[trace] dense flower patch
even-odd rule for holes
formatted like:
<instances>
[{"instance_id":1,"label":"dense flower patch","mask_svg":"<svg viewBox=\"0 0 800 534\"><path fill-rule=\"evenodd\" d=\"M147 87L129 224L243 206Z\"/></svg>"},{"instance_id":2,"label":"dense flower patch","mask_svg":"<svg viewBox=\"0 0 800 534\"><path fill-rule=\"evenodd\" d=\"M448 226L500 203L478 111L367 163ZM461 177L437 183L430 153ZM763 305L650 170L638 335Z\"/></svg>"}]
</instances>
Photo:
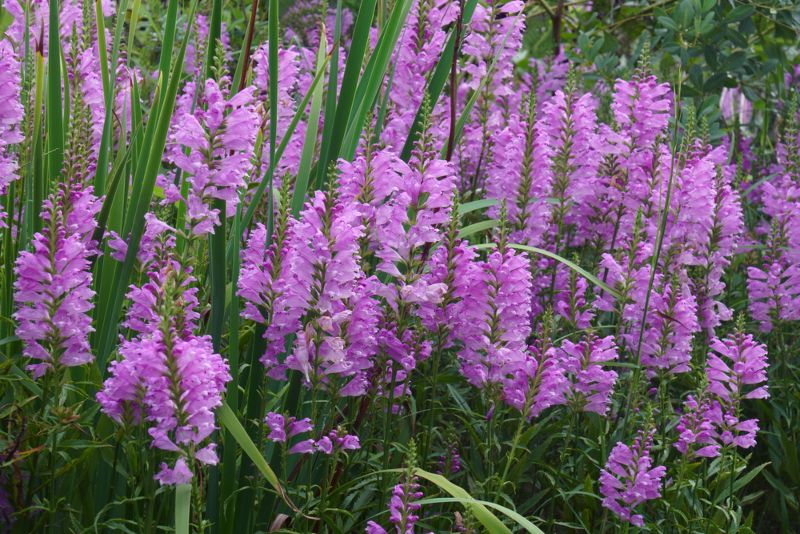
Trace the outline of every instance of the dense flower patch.
<instances>
[{"instance_id":1,"label":"dense flower patch","mask_svg":"<svg viewBox=\"0 0 800 534\"><path fill-rule=\"evenodd\" d=\"M716 136L672 82L658 79L646 44L635 67L610 84L595 81L588 67L557 57L538 61L523 55L527 5L522 2L399 0L373 21L374 1L356 12L312 4L293 5L278 24L270 5L266 40L234 49L221 1L196 9L168 1L166 16L160 60L151 65L129 47L138 13L128 2L4 1L10 22L0 43L0 223L3 294L0 496L0 528L115 529L174 525L178 531L244 532L274 530L347 532L610 531L625 529L720 532L754 528L747 487L764 467L752 461L773 381L781 381L791 354L783 334L800 316L800 142L795 99L771 161L743 149L753 111L744 95L727 90L720 102L732 136ZM89 483L90 496L72 496L72 485Z\"/></svg>"}]
</instances>

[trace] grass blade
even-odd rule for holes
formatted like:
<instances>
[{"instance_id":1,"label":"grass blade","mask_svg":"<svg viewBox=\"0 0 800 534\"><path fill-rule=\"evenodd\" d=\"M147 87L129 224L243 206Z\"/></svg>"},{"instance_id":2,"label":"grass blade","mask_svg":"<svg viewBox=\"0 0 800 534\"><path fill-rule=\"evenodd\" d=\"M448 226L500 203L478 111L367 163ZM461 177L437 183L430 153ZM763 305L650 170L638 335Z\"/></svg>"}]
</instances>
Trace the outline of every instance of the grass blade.
<instances>
[{"instance_id":1,"label":"grass blade","mask_svg":"<svg viewBox=\"0 0 800 534\"><path fill-rule=\"evenodd\" d=\"M319 119L323 95L323 84L318 84L313 93L304 142L291 204L292 213L296 216L302 207L308 186L312 163L316 147ZM325 59L327 54L325 39L321 39L316 62L317 71L324 70ZM325 34L324 24L321 29L321 35Z\"/></svg>"},{"instance_id":2,"label":"grass blade","mask_svg":"<svg viewBox=\"0 0 800 534\"><path fill-rule=\"evenodd\" d=\"M346 132L348 123L356 94L357 85L370 34L369 30L375 12L376 0L364 0L361 4L353 31L353 36L350 48L348 53L340 92L336 107L336 113L331 133L330 144L325 154L321 154L318 166L318 174L323 177L327 171L328 164L338 156L343 142L342 132Z\"/></svg>"},{"instance_id":3,"label":"grass blade","mask_svg":"<svg viewBox=\"0 0 800 534\"><path fill-rule=\"evenodd\" d=\"M290 508L298 513L299 510L289 497L282 486L277 476L259 450L226 402L218 409L217 414L220 423L232 435L243 451L251 460L268 482Z\"/></svg>"},{"instance_id":4,"label":"grass blade","mask_svg":"<svg viewBox=\"0 0 800 534\"><path fill-rule=\"evenodd\" d=\"M542 530L537 527L530 521L517 512L501 505L487 501L470 499L454 498L432 498L418 501L416 502L421 505L429 504L450 503L457 502L465 505L472 504L479 504L483 506L497 510L510 518L516 522L527 531L532 534L545 534Z\"/></svg>"},{"instance_id":5,"label":"grass blade","mask_svg":"<svg viewBox=\"0 0 800 534\"><path fill-rule=\"evenodd\" d=\"M191 492L192 488L191 484L177 484L175 494L175 530L176 534L189 534Z\"/></svg>"},{"instance_id":6,"label":"grass blade","mask_svg":"<svg viewBox=\"0 0 800 534\"><path fill-rule=\"evenodd\" d=\"M483 526L490 534L500 533L511 534L511 532L492 512L487 509L484 503L475 499L465 490L440 475L416 468L414 474L431 482L463 504Z\"/></svg>"},{"instance_id":7,"label":"grass blade","mask_svg":"<svg viewBox=\"0 0 800 534\"><path fill-rule=\"evenodd\" d=\"M347 128L339 155L349 161L353 158L367 114L372 108L384 79L385 74L403 28L404 23L412 4L411 0L403 0L395 4L388 22L381 32L376 47L365 69L357 88L354 103L354 107L347 124Z\"/></svg>"},{"instance_id":8,"label":"grass blade","mask_svg":"<svg viewBox=\"0 0 800 534\"><path fill-rule=\"evenodd\" d=\"M559 255L541 248L514 243L506 245L510 248L522 251L529 252L550 258L559 262L571 269L585 278L611 295L616 299L620 298L620 294L601 280L575 263ZM487 249L496 248L496 243L476 244L475 249Z\"/></svg>"},{"instance_id":9,"label":"grass blade","mask_svg":"<svg viewBox=\"0 0 800 534\"><path fill-rule=\"evenodd\" d=\"M63 162L64 144L64 134L62 108L61 59L61 42L59 32L59 0L51 0L49 6L49 21L47 83L46 115L47 125L47 147L48 177L51 182L57 180L60 174ZM35 207L37 214L42 206L38 205Z\"/></svg>"}]
</instances>

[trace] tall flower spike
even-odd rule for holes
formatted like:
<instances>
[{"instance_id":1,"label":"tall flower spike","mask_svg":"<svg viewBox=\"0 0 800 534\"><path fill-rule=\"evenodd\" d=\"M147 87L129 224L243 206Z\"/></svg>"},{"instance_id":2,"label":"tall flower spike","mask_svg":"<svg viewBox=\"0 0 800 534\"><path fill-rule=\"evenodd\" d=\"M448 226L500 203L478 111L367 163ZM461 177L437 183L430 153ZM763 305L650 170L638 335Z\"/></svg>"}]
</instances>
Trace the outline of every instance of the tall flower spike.
<instances>
[{"instance_id":1,"label":"tall flower spike","mask_svg":"<svg viewBox=\"0 0 800 534\"><path fill-rule=\"evenodd\" d=\"M470 383L479 387L489 384L500 384L514 372L522 367L527 359L525 352L527 338L530 333L530 303L531 281L528 258L509 249L502 252L498 250L491 253L488 259L480 265L469 282L469 289L464 291L460 315L454 329L454 336L464 344L459 356L462 364L461 372Z\"/></svg>"},{"instance_id":2,"label":"tall flower spike","mask_svg":"<svg viewBox=\"0 0 800 534\"><path fill-rule=\"evenodd\" d=\"M93 330L89 313L93 307L92 299L94 292L91 288L92 276L90 260L96 253L96 243L90 239L96 224L95 218L101 204L93 194L92 189L63 184L56 194L47 199L42 215L45 227L33 236L33 250L21 252L16 262L16 275L14 299L17 305L15 317L19 324L16 334L24 342L24 355L39 362L29 366L35 378L41 377L48 369L61 366L68 367L81 365L94 360L87 335Z\"/></svg>"},{"instance_id":3,"label":"tall flower spike","mask_svg":"<svg viewBox=\"0 0 800 534\"><path fill-rule=\"evenodd\" d=\"M5 195L10 184L18 179L18 164L16 155L12 153L12 147L23 140L23 136L20 130L20 125L23 117L24 111L20 101L21 74L19 61L10 42L4 38L0 42L0 101L5 103L0 108L0 196ZM0 205L0 228L6 227L6 215Z\"/></svg>"},{"instance_id":4,"label":"tall flower spike","mask_svg":"<svg viewBox=\"0 0 800 534\"><path fill-rule=\"evenodd\" d=\"M291 237L287 243L286 264L278 282L284 290L274 303L274 320L268 332L271 342L281 344L284 332L297 334L294 348L284 362L285 367L301 372L308 384L325 384L336 375L351 382L346 385L338 384L340 394L363 395L365 382L361 376L372 364L370 358L375 352L378 313L372 298L372 279L365 279L358 262L358 245L363 229L355 206L338 201L333 193L325 193L318 191L303 211L300 219L293 227Z\"/></svg>"},{"instance_id":5,"label":"tall flower spike","mask_svg":"<svg viewBox=\"0 0 800 534\"><path fill-rule=\"evenodd\" d=\"M737 403L743 399L767 398L769 396L766 385L768 364L766 347L762 344L756 342L750 334L736 333L731 336L722 340L714 338L709 347L713 350L708 355L706 370L709 382L709 391L717 396L726 403Z\"/></svg>"},{"instance_id":6,"label":"tall flower spike","mask_svg":"<svg viewBox=\"0 0 800 534\"><path fill-rule=\"evenodd\" d=\"M600 156L597 152L597 131L594 97L588 93L579 95L573 73L566 91L557 91L553 98L543 106L543 115L540 121L544 138L551 153L552 189L549 196L555 198L555 203L551 208L551 223L556 234L550 240L563 240L567 233L575 233L576 245L586 240L589 227L585 222L591 213L586 202L594 195ZM574 231L567 232L568 227Z\"/></svg>"},{"instance_id":7,"label":"tall flower spike","mask_svg":"<svg viewBox=\"0 0 800 534\"><path fill-rule=\"evenodd\" d=\"M493 142L496 152L503 156L493 158L488 165L486 186L487 197L506 201L510 228L510 238L512 242L536 246L541 244L542 237L548 228L550 220L550 206L547 199L552 180L550 147L535 119L536 99L529 96L527 109L522 109L512 114L508 126L496 134ZM492 207L488 213L493 217L498 217L498 207Z\"/></svg>"},{"instance_id":8,"label":"tall flower spike","mask_svg":"<svg viewBox=\"0 0 800 534\"><path fill-rule=\"evenodd\" d=\"M259 222L250 233L241 254L241 267L238 282L238 294L245 302L242 317L267 325L272 324L273 305L282 288L276 283L282 272L287 243L291 235L291 229L294 222L289 213L290 183L287 179L282 185L278 201L278 211L275 222L274 235L270 238L264 225ZM270 354L270 359L276 355Z\"/></svg>"},{"instance_id":9,"label":"tall flower spike","mask_svg":"<svg viewBox=\"0 0 800 534\"><path fill-rule=\"evenodd\" d=\"M239 190L245 185L244 178L249 170L259 123L253 102L254 88L249 87L229 98L226 86L230 81L223 77L222 86L212 79L206 80L200 103L192 114L190 108L174 118L170 141L172 145L188 149L188 155L182 150L172 150L172 162L186 174L190 187L186 201L188 216L192 223L192 232L197 235L213 233L221 218L233 215L239 200ZM210 206L212 199L226 200L226 213L220 214L218 209ZM175 198L176 191L169 191L168 196Z\"/></svg>"},{"instance_id":10,"label":"tall flower spike","mask_svg":"<svg viewBox=\"0 0 800 534\"><path fill-rule=\"evenodd\" d=\"M602 505L613 512L623 520L639 527L644 527L644 516L636 512L636 508L647 501L659 498L661 494L661 481L666 473L666 467L662 466L652 467L653 460L650 455L653 434L651 432L646 435L639 434L631 447L619 441L614 447L600 476L600 492L603 497Z\"/></svg>"},{"instance_id":11,"label":"tall flower spike","mask_svg":"<svg viewBox=\"0 0 800 534\"><path fill-rule=\"evenodd\" d=\"M155 264L149 275L150 281L142 287L132 287L128 297L133 301L125 323L138 334L133 340L123 342L119 350L122 359L111 364L111 374L97 398L104 412L118 421L125 421L124 414L138 415L144 413L153 447L174 452L179 455L173 468L164 463L155 478L163 484L186 483L193 477L186 460L194 459L204 464L217 464L215 444L206 441L215 429L214 410L221 405L225 385L231 379L226 361L218 354L214 353L210 337L194 335L198 315L195 281L188 270L168 254Z\"/></svg>"},{"instance_id":12,"label":"tall flower spike","mask_svg":"<svg viewBox=\"0 0 800 534\"><path fill-rule=\"evenodd\" d=\"M530 419L537 416L546 409L552 406L567 404L566 397L570 390L570 383L565 374L565 370L554 351L546 350L542 351L540 347L533 346L528 349L525 361L521 369L514 372L514 376L505 382L503 390L504 398L506 403L523 412L524 416Z\"/></svg>"}]
</instances>

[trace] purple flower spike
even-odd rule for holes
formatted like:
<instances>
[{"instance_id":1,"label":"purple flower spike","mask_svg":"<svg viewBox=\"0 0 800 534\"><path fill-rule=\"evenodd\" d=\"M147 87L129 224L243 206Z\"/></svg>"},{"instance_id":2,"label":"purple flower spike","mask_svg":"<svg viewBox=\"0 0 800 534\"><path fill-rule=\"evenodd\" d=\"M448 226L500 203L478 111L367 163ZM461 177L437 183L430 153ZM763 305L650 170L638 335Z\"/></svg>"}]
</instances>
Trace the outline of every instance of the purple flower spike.
<instances>
[{"instance_id":1,"label":"purple flower spike","mask_svg":"<svg viewBox=\"0 0 800 534\"><path fill-rule=\"evenodd\" d=\"M17 304L17 310L13 317L18 321L17 336L24 342L24 355L39 362L29 366L37 379L54 366L72 367L84 364L94 360L88 337L93 330L89 313L93 308L92 272L89 259L96 254L96 243L90 239L96 224L95 217L101 206L91 188L63 185L56 194L46 201L43 213L44 228L33 236L32 250L21 252L16 263L16 275L14 299Z\"/></svg>"},{"instance_id":2,"label":"purple flower spike","mask_svg":"<svg viewBox=\"0 0 800 534\"><path fill-rule=\"evenodd\" d=\"M653 459L649 456L652 443L652 433L645 437L641 435L637 437L632 447L620 442L614 447L600 476L600 492L603 497L602 505L613 512L623 520L639 527L644 526L644 516L635 512L636 507L649 500L658 499L661 495L661 480L667 471L665 466L652 467Z\"/></svg>"}]
</instances>

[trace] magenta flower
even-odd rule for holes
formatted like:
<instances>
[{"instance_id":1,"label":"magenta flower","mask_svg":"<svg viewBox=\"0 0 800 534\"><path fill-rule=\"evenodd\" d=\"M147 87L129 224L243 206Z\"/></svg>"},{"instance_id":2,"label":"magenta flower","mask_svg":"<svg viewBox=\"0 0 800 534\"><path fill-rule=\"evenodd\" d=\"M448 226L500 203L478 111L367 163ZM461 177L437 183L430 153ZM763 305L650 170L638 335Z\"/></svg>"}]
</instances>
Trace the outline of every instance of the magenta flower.
<instances>
[{"instance_id":1,"label":"magenta flower","mask_svg":"<svg viewBox=\"0 0 800 534\"><path fill-rule=\"evenodd\" d=\"M614 447L600 476L600 492L603 497L602 505L613 512L624 521L639 527L644 527L644 516L636 512L636 508L647 501L659 498L661 494L661 480L667 471L665 466L652 467L653 459L649 456L652 443L652 432L646 436L638 435L632 447L620 442Z\"/></svg>"},{"instance_id":2,"label":"magenta flower","mask_svg":"<svg viewBox=\"0 0 800 534\"><path fill-rule=\"evenodd\" d=\"M720 106L725 123L744 125L750 123L752 116L752 105L745 95L741 88L722 88L720 99Z\"/></svg>"},{"instance_id":3,"label":"magenta flower","mask_svg":"<svg viewBox=\"0 0 800 534\"><path fill-rule=\"evenodd\" d=\"M720 446L718 442L718 434L710 413L711 406L708 400L702 400L700 404L693 396L689 395L683 405L684 409L676 429L679 435L678 439L674 445L682 454L711 458L719 456Z\"/></svg>"},{"instance_id":4,"label":"magenta flower","mask_svg":"<svg viewBox=\"0 0 800 534\"><path fill-rule=\"evenodd\" d=\"M274 303L274 318L266 333L271 345L262 361L277 374L285 367L301 372L309 386L313 383L327 384L336 375L344 381L337 386L341 395L362 395L365 391L364 372L372 366L371 359L377 349L378 304L373 298L375 280L365 278L359 264L358 247L363 231L355 206L338 201L318 191L315 196L302 212L300 220L294 224L286 245L285 267L275 284L282 288ZM283 351L283 337L294 332L296 339L292 351L281 365L272 357Z\"/></svg>"},{"instance_id":5,"label":"magenta flower","mask_svg":"<svg viewBox=\"0 0 800 534\"><path fill-rule=\"evenodd\" d=\"M659 84L654 76L641 77L637 75L632 81L620 80L615 81L611 109L616 123L626 139L637 147L643 149L650 149L656 138L664 133L671 117L673 95L668 83Z\"/></svg>"},{"instance_id":6,"label":"magenta flower","mask_svg":"<svg viewBox=\"0 0 800 534\"><path fill-rule=\"evenodd\" d=\"M550 205L547 201L552 183L552 155L548 140L542 131L542 124L535 122L532 108L526 117L521 117L517 114L512 114L507 127L493 137L494 150L503 157L494 157L488 165L486 182L487 196L505 202L509 227L509 238L511 242L537 246L541 245L543 237L549 228L551 217ZM499 205L491 208L488 214L497 219L500 210Z\"/></svg>"},{"instance_id":7,"label":"magenta flower","mask_svg":"<svg viewBox=\"0 0 800 534\"><path fill-rule=\"evenodd\" d=\"M458 13L458 5L450 2L415 2L409 13L393 58L394 71L389 96L391 103L381 137L384 144L399 153L408 135L411 125L420 106L427 86L427 78L438 62L446 42L447 26L453 23Z\"/></svg>"},{"instance_id":8,"label":"magenta flower","mask_svg":"<svg viewBox=\"0 0 800 534\"><path fill-rule=\"evenodd\" d=\"M64 185L46 201L42 215L43 229L32 237L32 251L22 251L17 259L15 270L16 275L14 300L18 307L14 315L19 325L15 334L23 341L25 356L39 362L29 366L35 378L39 378L50 368L82 365L94 360L88 337L93 330L89 313L93 308L92 275L90 261L97 251L92 236L96 223L95 217L101 205L91 188Z\"/></svg>"},{"instance_id":9,"label":"magenta flower","mask_svg":"<svg viewBox=\"0 0 800 534\"><path fill-rule=\"evenodd\" d=\"M294 417L287 418L280 414L273 412L269 412L265 418L265 422L271 433L266 438L274 442L284 443L289 439L297 435L311 431L313 427L311 420L308 418L298 420Z\"/></svg>"},{"instance_id":10,"label":"magenta flower","mask_svg":"<svg viewBox=\"0 0 800 534\"><path fill-rule=\"evenodd\" d=\"M784 260L765 264L763 268L753 267L748 267L748 292L750 300L749 305L752 316L758 321L762 332L771 332L775 321L794 321L800 319L800 265L790 264Z\"/></svg>"},{"instance_id":11,"label":"magenta flower","mask_svg":"<svg viewBox=\"0 0 800 534\"><path fill-rule=\"evenodd\" d=\"M417 501L421 500L423 495L419 485L416 481L416 476L395 485L389 505L390 520L396 527L397 534L413 534L415 525L419 518L417 514L422 506Z\"/></svg>"},{"instance_id":12,"label":"magenta flower","mask_svg":"<svg viewBox=\"0 0 800 534\"><path fill-rule=\"evenodd\" d=\"M570 383L565 374L565 370L557 356L557 352L553 350L548 350L543 353L536 347L530 347L526 355L526 359L521 369L517 370L512 378L505 382L503 392L506 403L521 411L529 419L537 416L546 409L552 406L567 404L567 394L570 390Z\"/></svg>"}]
</instances>

